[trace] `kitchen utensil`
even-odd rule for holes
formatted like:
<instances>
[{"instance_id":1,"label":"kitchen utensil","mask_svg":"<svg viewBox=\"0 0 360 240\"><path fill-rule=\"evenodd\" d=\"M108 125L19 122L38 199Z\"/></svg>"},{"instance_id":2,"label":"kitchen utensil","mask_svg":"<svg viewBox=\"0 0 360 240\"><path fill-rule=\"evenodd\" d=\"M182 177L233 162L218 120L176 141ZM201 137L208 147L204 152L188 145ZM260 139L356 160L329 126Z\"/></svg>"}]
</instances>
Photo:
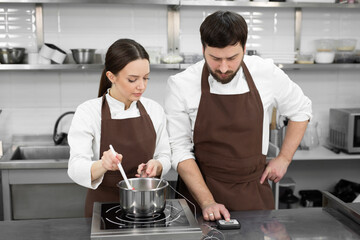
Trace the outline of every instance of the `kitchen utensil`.
<instances>
[{"instance_id":1,"label":"kitchen utensil","mask_svg":"<svg viewBox=\"0 0 360 240\"><path fill-rule=\"evenodd\" d=\"M67 55L66 52L61 49L55 45L53 44L48 43L44 43L40 50L39 55L44 58L52 61L56 63L62 64L64 61Z\"/></svg>"},{"instance_id":2,"label":"kitchen utensil","mask_svg":"<svg viewBox=\"0 0 360 240\"><path fill-rule=\"evenodd\" d=\"M354 63L356 54L352 51L340 51L335 53L334 63Z\"/></svg>"},{"instance_id":3,"label":"kitchen utensil","mask_svg":"<svg viewBox=\"0 0 360 240\"><path fill-rule=\"evenodd\" d=\"M127 186L125 181L120 181L117 185L119 188L120 205L125 212L133 216L140 217L151 216L156 213L160 213L164 211L166 200L166 189L169 184L166 180L162 180L155 178L130 178L129 181L131 185L136 189L131 191ZM158 187L159 182L161 182L160 186Z\"/></svg>"},{"instance_id":4,"label":"kitchen utensil","mask_svg":"<svg viewBox=\"0 0 360 240\"><path fill-rule=\"evenodd\" d=\"M25 48L1 48L0 51L0 60L1 64L17 64L22 63L25 53Z\"/></svg>"},{"instance_id":5,"label":"kitchen utensil","mask_svg":"<svg viewBox=\"0 0 360 240\"><path fill-rule=\"evenodd\" d=\"M335 52L331 51L319 51L321 52L316 52L315 57L315 62L318 63L324 64L333 63L335 56Z\"/></svg>"},{"instance_id":6,"label":"kitchen utensil","mask_svg":"<svg viewBox=\"0 0 360 240\"><path fill-rule=\"evenodd\" d=\"M317 39L316 41L315 39L316 50L319 52L331 52L335 50L337 43L335 39Z\"/></svg>"},{"instance_id":7,"label":"kitchen utensil","mask_svg":"<svg viewBox=\"0 0 360 240\"><path fill-rule=\"evenodd\" d=\"M135 190L132 186L131 188L131 185L130 185L124 170L121 164L122 163L118 163L118 166L122 176L125 181L128 188L128 189ZM116 158L116 153L112 145L110 144L109 146L111 151Z\"/></svg>"},{"instance_id":8,"label":"kitchen utensil","mask_svg":"<svg viewBox=\"0 0 360 240\"><path fill-rule=\"evenodd\" d=\"M72 55L74 59L74 61L78 64L88 64L93 63L95 57L95 53L96 49L87 49L83 48L85 49L71 49Z\"/></svg>"},{"instance_id":9,"label":"kitchen utensil","mask_svg":"<svg viewBox=\"0 0 360 240\"><path fill-rule=\"evenodd\" d=\"M296 63L301 64L313 64L314 62L314 54L312 53L299 53L298 55L297 53L296 59Z\"/></svg>"},{"instance_id":10,"label":"kitchen utensil","mask_svg":"<svg viewBox=\"0 0 360 240\"><path fill-rule=\"evenodd\" d=\"M320 134L317 122L312 122L311 120L308 125L302 140L300 144L300 148L304 150L310 150L318 146L319 144L319 136Z\"/></svg>"},{"instance_id":11,"label":"kitchen utensil","mask_svg":"<svg viewBox=\"0 0 360 240\"><path fill-rule=\"evenodd\" d=\"M337 51L354 51L356 46L357 40L358 39L339 39L337 42Z\"/></svg>"},{"instance_id":12,"label":"kitchen utensil","mask_svg":"<svg viewBox=\"0 0 360 240\"><path fill-rule=\"evenodd\" d=\"M156 189L159 188L160 184L161 183L163 179L161 177L160 180L156 187Z\"/></svg>"}]
</instances>

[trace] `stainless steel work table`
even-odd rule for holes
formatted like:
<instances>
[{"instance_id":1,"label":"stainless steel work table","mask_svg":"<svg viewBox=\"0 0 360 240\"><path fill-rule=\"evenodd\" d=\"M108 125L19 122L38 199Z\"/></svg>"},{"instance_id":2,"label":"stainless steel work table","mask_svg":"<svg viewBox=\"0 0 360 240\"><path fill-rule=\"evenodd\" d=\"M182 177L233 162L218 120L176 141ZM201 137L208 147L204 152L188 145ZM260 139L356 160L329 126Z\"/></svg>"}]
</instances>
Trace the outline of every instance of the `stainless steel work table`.
<instances>
[{"instance_id":1,"label":"stainless steel work table","mask_svg":"<svg viewBox=\"0 0 360 240\"><path fill-rule=\"evenodd\" d=\"M232 212L231 217L237 219L241 224L241 229L237 230L222 230L223 236L216 231L210 229L207 225L214 225L214 222L203 222L200 218L200 223L203 233L215 238L231 240L236 239L293 239L311 239L315 240L334 239L360 239L360 226L358 222L349 218L338 211L338 206L329 204L329 206L321 208L305 208L264 211L254 211ZM6 221L0 222L0 238L16 240L19 239L35 239L39 240L46 239L90 239L91 223L91 219L80 218L74 219L31 220L13 221ZM345 204L357 209L360 209L360 203ZM353 214L358 218L360 213Z\"/></svg>"}]
</instances>

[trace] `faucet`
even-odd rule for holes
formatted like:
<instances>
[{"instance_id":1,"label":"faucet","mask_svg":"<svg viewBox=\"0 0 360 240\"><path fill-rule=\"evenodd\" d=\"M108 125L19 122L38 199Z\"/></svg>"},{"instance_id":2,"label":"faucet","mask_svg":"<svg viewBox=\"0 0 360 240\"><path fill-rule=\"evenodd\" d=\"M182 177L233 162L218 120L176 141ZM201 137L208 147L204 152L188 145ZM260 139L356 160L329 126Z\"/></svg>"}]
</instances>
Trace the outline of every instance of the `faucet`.
<instances>
[{"instance_id":1,"label":"faucet","mask_svg":"<svg viewBox=\"0 0 360 240\"><path fill-rule=\"evenodd\" d=\"M53 134L53 140L55 144L56 145L60 145L65 140L67 140L67 133L62 132L58 134L57 131L58 125L61 119L65 116L69 114L73 114L76 112L72 111L68 111L59 116L59 117L56 121Z\"/></svg>"}]
</instances>

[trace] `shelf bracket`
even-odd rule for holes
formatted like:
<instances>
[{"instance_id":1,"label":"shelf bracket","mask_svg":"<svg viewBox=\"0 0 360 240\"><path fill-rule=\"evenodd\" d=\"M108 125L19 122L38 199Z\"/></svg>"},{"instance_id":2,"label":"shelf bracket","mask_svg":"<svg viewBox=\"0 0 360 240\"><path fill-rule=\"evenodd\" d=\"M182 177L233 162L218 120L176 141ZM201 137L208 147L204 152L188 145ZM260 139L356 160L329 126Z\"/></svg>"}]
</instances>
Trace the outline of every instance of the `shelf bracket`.
<instances>
[{"instance_id":1,"label":"shelf bracket","mask_svg":"<svg viewBox=\"0 0 360 240\"><path fill-rule=\"evenodd\" d=\"M168 33L168 53L178 53L179 51L179 46L180 18L180 14L178 6L168 6L168 23L167 27Z\"/></svg>"},{"instance_id":2,"label":"shelf bracket","mask_svg":"<svg viewBox=\"0 0 360 240\"><path fill-rule=\"evenodd\" d=\"M295 8L295 52L299 53L300 52L301 42L301 34L302 16L302 9L300 8Z\"/></svg>"},{"instance_id":3,"label":"shelf bracket","mask_svg":"<svg viewBox=\"0 0 360 240\"><path fill-rule=\"evenodd\" d=\"M36 28L37 46L37 47L38 52L43 45L44 43L44 37L43 18L43 5L39 3L36 3L35 8L35 20Z\"/></svg>"}]
</instances>

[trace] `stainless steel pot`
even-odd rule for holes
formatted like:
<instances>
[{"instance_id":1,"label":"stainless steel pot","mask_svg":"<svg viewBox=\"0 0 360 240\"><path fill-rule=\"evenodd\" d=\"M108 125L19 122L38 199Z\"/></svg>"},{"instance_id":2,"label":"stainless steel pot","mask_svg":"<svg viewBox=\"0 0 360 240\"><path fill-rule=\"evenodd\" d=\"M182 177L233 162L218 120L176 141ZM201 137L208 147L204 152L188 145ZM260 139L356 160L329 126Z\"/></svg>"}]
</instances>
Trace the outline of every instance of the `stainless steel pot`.
<instances>
[{"instance_id":1,"label":"stainless steel pot","mask_svg":"<svg viewBox=\"0 0 360 240\"><path fill-rule=\"evenodd\" d=\"M130 184L135 190L128 189L124 180L119 182L117 185L119 188L120 206L127 214L138 217L152 216L154 214L163 212L166 202L166 191L168 184L167 180L162 180L155 178L132 178L128 179ZM159 185L159 180L161 182Z\"/></svg>"}]
</instances>

